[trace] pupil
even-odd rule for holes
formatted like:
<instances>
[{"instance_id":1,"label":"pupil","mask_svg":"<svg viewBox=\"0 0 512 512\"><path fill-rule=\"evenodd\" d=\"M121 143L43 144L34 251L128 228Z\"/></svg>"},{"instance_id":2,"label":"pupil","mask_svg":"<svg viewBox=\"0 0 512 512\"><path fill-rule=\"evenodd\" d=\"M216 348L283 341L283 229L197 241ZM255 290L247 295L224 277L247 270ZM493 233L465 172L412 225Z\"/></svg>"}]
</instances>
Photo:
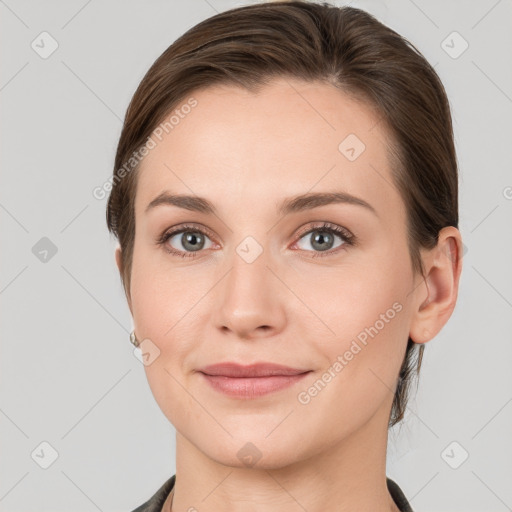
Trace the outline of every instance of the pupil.
<instances>
[{"instance_id":1,"label":"pupil","mask_svg":"<svg viewBox=\"0 0 512 512\"><path fill-rule=\"evenodd\" d=\"M201 235L197 236L198 235L193 233L189 232L184 234L184 239L183 246L187 248L187 243L188 244L193 244L188 247L188 249L195 251L200 250L201 246L200 242L201 240ZM199 248L198 245L198 239L199 241Z\"/></svg>"},{"instance_id":2,"label":"pupil","mask_svg":"<svg viewBox=\"0 0 512 512\"><path fill-rule=\"evenodd\" d=\"M316 232L322 234L316 235L314 237L313 246L320 250L321 251L326 250L329 248L324 245L326 240L332 242L332 236L330 233L319 231Z\"/></svg>"}]
</instances>

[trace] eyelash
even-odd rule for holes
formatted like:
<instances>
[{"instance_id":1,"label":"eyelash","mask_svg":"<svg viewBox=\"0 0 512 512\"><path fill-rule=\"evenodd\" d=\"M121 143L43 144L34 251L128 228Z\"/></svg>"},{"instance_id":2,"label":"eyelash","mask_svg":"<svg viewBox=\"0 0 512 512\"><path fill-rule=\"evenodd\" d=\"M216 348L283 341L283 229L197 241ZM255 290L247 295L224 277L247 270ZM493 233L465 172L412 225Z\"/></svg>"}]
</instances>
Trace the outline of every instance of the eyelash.
<instances>
[{"instance_id":1,"label":"eyelash","mask_svg":"<svg viewBox=\"0 0 512 512\"><path fill-rule=\"evenodd\" d=\"M336 248L326 251L305 251L308 252L313 252L312 258L334 255L338 253L338 251L343 250L345 245L356 246L356 237L346 229L328 222L323 222L321 225L307 228L299 232L297 242L308 234L317 231L325 232L337 235L342 239L344 243ZM182 225L181 227L164 233L157 238L157 245L162 246L166 252L175 256L184 257L197 257L195 252L190 252L178 251L169 247L166 242L174 235L185 232L197 232L212 238L210 231L191 225Z\"/></svg>"}]
</instances>

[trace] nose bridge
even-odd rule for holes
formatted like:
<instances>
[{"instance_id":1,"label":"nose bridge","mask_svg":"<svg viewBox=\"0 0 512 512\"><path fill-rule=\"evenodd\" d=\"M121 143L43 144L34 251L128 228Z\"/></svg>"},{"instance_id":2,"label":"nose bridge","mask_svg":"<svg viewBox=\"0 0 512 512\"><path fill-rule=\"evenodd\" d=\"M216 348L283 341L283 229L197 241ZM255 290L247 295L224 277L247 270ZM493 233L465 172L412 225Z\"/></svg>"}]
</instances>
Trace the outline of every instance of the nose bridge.
<instances>
[{"instance_id":1,"label":"nose bridge","mask_svg":"<svg viewBox=\"0 0 512 512\"><path fill-rule=\"evenodd\" d=\"M218 314L217 323L219 327L226 327L242 336L248 335L252 330L262 326L280 329L284 316L282 300L282 292L278 288L283 285L275 277L269 267L272 267L270 251L267 246L268 238L261 235L266 240L258 241L254 236L247 236L237 245L233 247L233 251L228 260L230 269L224 280L218 300Z\"/></svg>"},{"instance_id":2,"label":"nose bridge","mask_svg":"<svg viewBox=\"0 0 512 512\"><path fill-rule=\"evenodd\" d=\"M247 236L234 248L234 252L229 259L231 270L227 277L229 286L227 288L230 296L226 296L226 299L234 299L239 309L249 306L252 302L256 302L263 299L267 296L267 301L272 284L269 279L269 250L261 243L251 236Z\"/></svg>"}]
</instances>

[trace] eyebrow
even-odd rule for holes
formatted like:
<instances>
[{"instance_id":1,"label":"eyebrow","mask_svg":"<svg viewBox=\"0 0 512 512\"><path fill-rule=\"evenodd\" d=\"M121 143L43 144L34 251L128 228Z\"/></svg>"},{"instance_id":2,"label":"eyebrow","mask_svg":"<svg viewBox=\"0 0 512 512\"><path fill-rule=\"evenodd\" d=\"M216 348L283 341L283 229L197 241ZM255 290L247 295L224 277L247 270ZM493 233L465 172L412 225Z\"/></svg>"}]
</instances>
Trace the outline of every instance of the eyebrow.
<instances>
[{"instance_id":1,"label":"eyebrow","mask_svg":"<svg viewBox=\"0 0 512 512\"><path fill-rule=\"evenodd\" d=\"M364 200L360 198L345 192L333 192L331 193L309 193L286 199L278 205L277 212L281 215L286 215L331 204L347 204L360 206L365 208L377 216L378 215L374 207ZM208 214L216 214L216 208L211 202L204 198L197 196L174 194L164 191L152 200L147 206L145 212L147 212L161 205L170 205L192 211Z\"/></svg>"}]
</instances>

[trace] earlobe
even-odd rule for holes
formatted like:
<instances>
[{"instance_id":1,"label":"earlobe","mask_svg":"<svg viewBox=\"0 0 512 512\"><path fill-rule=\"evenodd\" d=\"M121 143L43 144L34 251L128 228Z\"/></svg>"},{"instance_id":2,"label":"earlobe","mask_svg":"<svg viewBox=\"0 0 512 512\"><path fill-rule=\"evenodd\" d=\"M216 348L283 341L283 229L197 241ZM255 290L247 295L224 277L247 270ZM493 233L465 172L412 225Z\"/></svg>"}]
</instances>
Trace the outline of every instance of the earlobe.
<instances>
[{"instance_id":1,"label":"earlobe","mask_svg":"<svg viewBox=\"0 0 512 512\"><path fill-rule=\"evenodd\" d=\"M123 276L123 264L122 251L120 246L116 247L115 255L116 264L117 266L121 276ZM128 293L125 286L125 296L126 296L129 308L132 315L133 317L133 312L131 302L131 298Z\"/></svg>"},{"instance_id":2,"label":"earlobe","mask_svg":"<svg viewBox=\"0 0 512 512\"><path fill-rule=\"evenodd\" d=\"M118 246L116 249L115 254L115 258L118 269L121 274L122 272L122 267L123 269L122 261L122 257L121 248Z\"/></svg>"},{"instance_id":3,"label":"earlobe","mask_svg":"<svg viewBox=\"0 0 512 512\"><path fill-rule=\"evenodd\" d=\"M424 286L417 286L415 313L410 328L410 338L417 343L426 343L436 336L448 320L453 312L457 300L459 280L462 267L462 240L459 230L451 225L442 229L439 233L438 242L435 248L431 250L425 258L425 269Z\"/></svg>"}]
</instances>

